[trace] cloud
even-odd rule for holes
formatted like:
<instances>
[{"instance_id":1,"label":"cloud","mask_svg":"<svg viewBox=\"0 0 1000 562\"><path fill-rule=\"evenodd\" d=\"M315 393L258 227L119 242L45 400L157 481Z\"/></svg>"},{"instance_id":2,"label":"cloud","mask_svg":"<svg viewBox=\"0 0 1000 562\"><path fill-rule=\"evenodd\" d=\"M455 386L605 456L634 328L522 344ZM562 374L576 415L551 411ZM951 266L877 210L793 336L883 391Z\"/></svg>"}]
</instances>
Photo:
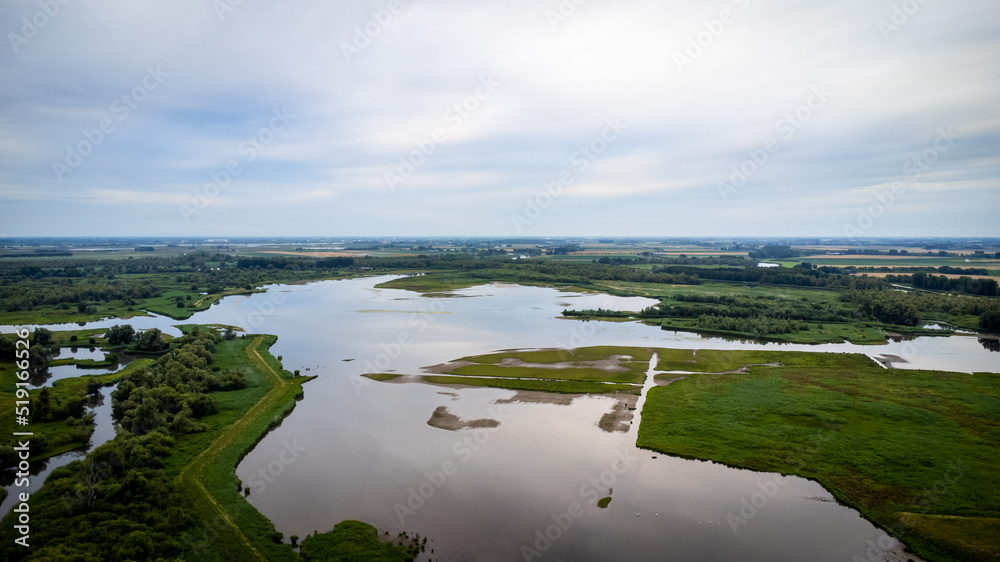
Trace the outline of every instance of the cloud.
<instances>
[{"instance_id":1,"label":"cloud","mask_svg":"<svg viewBox=\"0 0 1000 562\"><path fill-rule=\"evenodd\" d=\"M620 234L759 231L759 212L737 212L731 204L760 211L780 199L780 212L809 214L813 221L782 221L806 235L819 224L843 222L845 209L831 193L859 205L865 190L905 178L904 164L934 141L937 129L952 127L962 138L920 178L930 189L912 191L910 203L893 209L896 234L915 233L933 214L935 193L956 194L948 216L932 216L936 224L996 235L996 191L1000 170L995 151L1000 135L1000 7L988 0L925 3L891 32L880 22L892 21L893 4L858 0L822 5L780 0L652 3L629 0L612 3L587 2L560 16L560 1L402 2L388 19L385 2L243 3L221 17L209 3L187 0L151 4L121 1L67 4L28 40L0 51L0 219L13 234L177 234L245 232L250 226L235 213L217 213L213 223L179 223L175 212L150 212L151 205L171 206L190 197L234 161L240 168L218 201L282 226L272 233L325 233L384 227L384 233L441 233L442 224L464 229L453 234L510 234L509 213L568 168L577 179L532 228L552 234L590 223ZM621 119L629 128L586 172L576 170L569 158L601 131L608 118ZM720 199L716 187L773 137L781 146L732 198ZM146 221L94 223L74 212L80 202L148 213ZM53 172L104 118L115 127L68 173ZM37 1L15 0L0 5L0 30L20 33L22 18L38 10ZM633 215L652 201L698 221L636 222ZM384 176L434 138L442 132L394 192ZM834 92L808 119L797 119L816 86ZM266 132L275 110L285 108L296 117L281 131ZM141 91L150 67L166 74L153 90ZM490 79L496 86L483 96L482 79ZM795 119L791 138L778 129Z\"/></svg>"}]
</instances>

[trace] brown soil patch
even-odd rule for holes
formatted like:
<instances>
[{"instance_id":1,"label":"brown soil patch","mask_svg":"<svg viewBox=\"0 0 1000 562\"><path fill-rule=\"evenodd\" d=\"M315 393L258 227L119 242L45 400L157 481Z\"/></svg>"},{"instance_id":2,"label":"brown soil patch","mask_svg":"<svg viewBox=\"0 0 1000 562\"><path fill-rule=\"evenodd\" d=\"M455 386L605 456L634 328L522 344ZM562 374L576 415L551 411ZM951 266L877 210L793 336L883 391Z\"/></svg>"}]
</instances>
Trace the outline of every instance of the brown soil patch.
<instances>
[{"instance_id":1,"label":"brown soil patch","mask_svg":"<svg viewBox=\"0 0 1000 562\"><path fill-rule=\"evenodd\" d=\"M582 394L573 394L551 393L536 391L532 391L518 390L513 397L502 399L498 399L493 403L498 404L523 403L539 403L561 405L569 405L576 398L584 395Z\"/></svg>"},{"instance_id":2,"label":"brown soil patch","mask_svg":"<svg viewBox=\"0 0 1000 562\"><path fill-rule=\"evenodd\" d=\"M597 425L604 431L609 433L616 432L620 432L624 433L629 430L638 398L636 395L621 395L618 399L610 411L602 416Z\"/></svg>"},{"instance_id":3,"label":"brown soil patch","mask_svg":"<svg viewBox=\"0 0 1000 562\"><path fill-rule=\"evenodd\" d=\"M446 406L439 406L432 414L427 424L437 428L452 431L468 428L494 428L499 426L501 422L490 419L482 419L466 421L449 412Z\"/></svg>"}]
</instances>

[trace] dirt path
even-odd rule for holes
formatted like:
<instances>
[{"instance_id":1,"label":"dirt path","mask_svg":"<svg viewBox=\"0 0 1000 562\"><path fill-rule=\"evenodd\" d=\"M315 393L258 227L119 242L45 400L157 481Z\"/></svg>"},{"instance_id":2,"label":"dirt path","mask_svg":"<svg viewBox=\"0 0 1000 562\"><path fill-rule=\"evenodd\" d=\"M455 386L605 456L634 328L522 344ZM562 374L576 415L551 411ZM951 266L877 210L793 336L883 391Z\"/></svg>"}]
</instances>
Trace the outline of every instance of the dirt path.
<instances>
[{"instance_id":1,"label":"dirt path","mask_svg":"<svg viewBox=\"0 0 1000 562\"><path fill-rule=\"evenodd\" d=\"M264 341L264 336L258 336L245 349L246 355L254 364L275 386L238 420L227 428L224 432L182 470L177 478L181 485L194 490L202 501L207 500L218 514L219 518L225 522L244 545L253 558L266 562L266 558L232 520L223 508L202 483L201 476L208 466L215 462L225 449L234 443L256 419L270 409L280 398L284 391L289 385L260 355L258 348Z\"/></svg>"}]
</instances>

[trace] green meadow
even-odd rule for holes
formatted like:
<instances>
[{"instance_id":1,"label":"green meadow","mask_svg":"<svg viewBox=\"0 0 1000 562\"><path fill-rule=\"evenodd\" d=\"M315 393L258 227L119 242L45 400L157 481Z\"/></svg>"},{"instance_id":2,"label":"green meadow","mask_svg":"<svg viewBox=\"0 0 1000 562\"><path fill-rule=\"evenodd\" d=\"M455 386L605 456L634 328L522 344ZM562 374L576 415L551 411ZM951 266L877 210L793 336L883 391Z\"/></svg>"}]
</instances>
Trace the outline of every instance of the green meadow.
<instances>
[{"instance_id":1,"label":"green meadow","mask_svg":"<svg viewBox=\"0 0 1000 562\"><path fill-rule=\"evenodd\" d=\"M714 461L742 468L802 476L818 481L838 498L888 530L928 560L992 560L1000 556L1000 538L997 534L1000 500L996 494L995 473L1000 457L1000 375L883 369L863 355L789 352L661 350L659 369L699 371L667 386L652 388L644 405L637 445L664 453ZM716 374L754 364L747 374Z\"/></svg>"}]
</instances>

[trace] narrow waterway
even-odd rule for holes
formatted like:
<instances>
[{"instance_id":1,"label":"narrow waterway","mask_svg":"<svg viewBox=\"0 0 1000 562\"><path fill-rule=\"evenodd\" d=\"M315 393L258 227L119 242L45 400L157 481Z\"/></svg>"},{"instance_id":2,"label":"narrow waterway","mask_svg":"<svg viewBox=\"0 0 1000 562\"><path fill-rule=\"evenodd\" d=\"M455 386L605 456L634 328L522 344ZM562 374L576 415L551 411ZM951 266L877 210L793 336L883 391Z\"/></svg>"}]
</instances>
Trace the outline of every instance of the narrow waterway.
<instances>
[{"instance_id":1,"label":"narrow waterway","mask_svg":"<svg viewBox=\"0 0 1000 562\"><path fill-rule=\"evenodd\" d=\"M95 414L94 423L95 429L87 446L83 448L70 451L42 461L31 461L27 486L14 486L18 478L15 470L4 471L0 478L4 488L9 493L0 505L0 518L7 514L15 504L20 493L33 493L40 489L51 472L74 461L83 459L88 452L110 440L115 436L115 430L112 416L111 393L114 387L106 387L101 390L97 405L87 410Z\"/></svg>"}]
</instances>

